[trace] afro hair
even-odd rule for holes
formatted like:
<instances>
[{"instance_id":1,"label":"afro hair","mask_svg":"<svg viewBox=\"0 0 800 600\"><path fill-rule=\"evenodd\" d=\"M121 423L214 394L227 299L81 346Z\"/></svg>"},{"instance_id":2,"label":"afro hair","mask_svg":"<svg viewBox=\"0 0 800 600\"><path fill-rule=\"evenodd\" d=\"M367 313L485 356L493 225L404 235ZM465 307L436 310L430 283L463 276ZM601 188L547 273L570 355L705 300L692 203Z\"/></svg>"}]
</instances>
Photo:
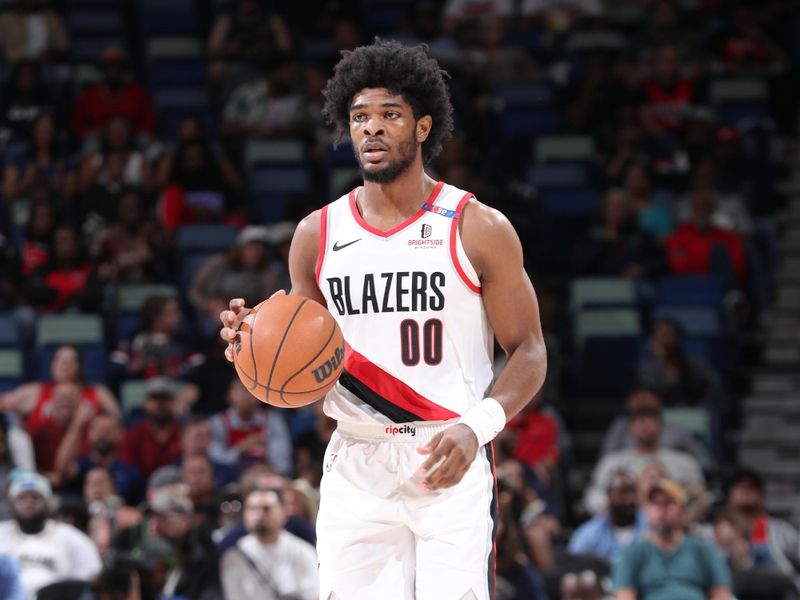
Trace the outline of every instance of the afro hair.
<instances>
[{"instance_id":1,"label":"afro hair","mask_svg":"<svg viewBox=\"0 0 800 600\"><path fill-rule=\"evenodd\" d=\"M335 128L335 139L338 144L349 135L349 109L355 94L366 88L385 88L394 94L400 94L411 107L415 120L430 114L432 121L430 133L422 145L422 161L427 163L440 153L445 142L450 139L453 129L453 109L445 79L448 75L428 53L427 46L406 47L397 42L376 39L372 45L359 47L351 51L343 51L341 59L334 68L334 74L324 90L325 102L322 112L324 119Z\"/></svg>"}]
</instances>

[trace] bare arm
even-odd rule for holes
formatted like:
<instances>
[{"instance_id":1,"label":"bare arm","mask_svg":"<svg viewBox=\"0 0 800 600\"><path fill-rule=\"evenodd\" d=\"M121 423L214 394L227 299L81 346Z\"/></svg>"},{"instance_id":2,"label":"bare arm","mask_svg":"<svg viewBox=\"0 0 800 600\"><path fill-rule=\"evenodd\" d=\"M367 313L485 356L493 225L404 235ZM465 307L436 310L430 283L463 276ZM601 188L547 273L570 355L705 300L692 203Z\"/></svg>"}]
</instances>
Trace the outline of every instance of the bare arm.
<instances>
[{"instance_id":1,"label":"bare arm","mask_svg":"<svg viewBox=\"0 0 800 600\"><path fill-rule=\"evenodd\" d=\"M513 227L502 214L473 200L462 214L461 233L465 250L480 279L483 302L496 337L508 356L506 366L489 393L505 411L506 421L514 416L531 400L542 385L546 374L546 353L540 324L538 302L531 283L524 269L521 245ZM474 459L478 448L478 439L473 430L464 424L458 424L435 436L428 445L419 449L420 453L430 455L421 468L423 472L429 472L423 484L430 489L439 489L453 486L459 482ZM440 467L430 471L441 460Z\"/></svg>"},{"instance_id":2,"label":"bare arm","mask_svg":"<svg viewBox=\"0 0 800 600\"><path fill-rule=\"evenodd\" d=\"M41 390L41 384L37 383L27 383L5 394L3 402L3 409L15 412L24 418L33 410Z\"/></svg>"},{"instance_id":3,"label":"bare arm","mask_svg":"<svg viewBox=\"0 0 800 600\"><path fill-rule=\"evenodd\" d=\"M64 436L57 450L54 465L54 471L51 477L53 483L60 484L73 478L78 473L77 456L85 427L95 414L93 409L88 403L81 403L76 410Z\"/></svg>"},{"instance_id":4,"label":"bare arm","mask_svg":"<svg viewBox=\"0 0 800 600\"><path fill-rule=\"evenodd\" d=\"M637 600L637 596L635 590L629 588L625 588L616 591L614 596L614 600Z\"/></svg>"},{"instance_id":5,"label":"bare arm","mask_svg":"<svg viewBox=\"0 0 800 600\"><path fill-rule=\"evenodd\" d=\"M224 55L225 45L230 27L230 17L227 15L222 15L217 19L212 28L209 38L207 49L209 56L213 58Z\"/></svg>"},{"instance_id":6,"label":"bare arm","mask_svg":"<svg viewBox=\"0 0 800 600\"><path fill-rule=\"evenodd\" d=\"M102 411L121 419L121 413L118 401L109 389L104 385L95 385L94 389L100 404Z\"/></svg>"}]
</instances>

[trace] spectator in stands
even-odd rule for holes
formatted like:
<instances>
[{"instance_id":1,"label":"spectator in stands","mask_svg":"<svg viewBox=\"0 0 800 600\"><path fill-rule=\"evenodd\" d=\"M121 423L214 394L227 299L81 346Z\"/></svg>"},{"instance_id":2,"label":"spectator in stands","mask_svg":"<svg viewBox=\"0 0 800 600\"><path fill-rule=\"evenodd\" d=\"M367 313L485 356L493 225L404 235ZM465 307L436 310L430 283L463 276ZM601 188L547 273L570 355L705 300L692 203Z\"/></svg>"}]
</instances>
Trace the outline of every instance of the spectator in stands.
<instances>
[{"instance_id":1,"label":"spectator in stands","mask_svg":"<svg viewBox=\"0 0 800 600\"><path fill-rule=\"evenodd\" d=\"M636 477L649 462L657 461L665 467L670 478L683 483L704 483L702 471L696 459L688 454L664 447L661 443L661 436L663 428L663 415L659 410L637 412L629 421L629 429L633 442L633 447L604 456L596 466L592 475L592 482L585 495L584 502L588 511L595 515L606 509L606 490L613 475L620 470L626 470Z\"/></svg>"},{"instance_id":2,"label":"spectator in stands","mask_svg":"<svg viewBox=\"0 0 800 600\"><path fill-rule=\"evenodd\" d=\"M22 584L29 598L33 598L39 589L53 583L69 579L91 581L102 570L98 552L91 540L82 532L70 525L51 519L50 514L53 501L52 491L47 480L39 474L26 472L18 475L12 483L9 493L14 515L13 520L0 522L0 553L14 557L20 564Z\"/></svg>"},{"instance_id":3,"label":"spectator in stands","mask_svg":"<svg viewBox=\"0 0 800 600\"><path fill-rule=\"evenodd\" d=\"M731 279L735 274L735 279L729 283L743 283L746 270L746 256L742 238L735 232L723 229L715 225L712 220L715 209L715 198L709 190L697 189L693 191L691 202L692 210L691 220L683 223L665 241L668 264L673 272L679 275L696 275L705 276L714 274Z\"/></svg>"},{"instance_id":4,"label":"spectator in stands","mask_svg":"<svg viewBox=\"0 0 800 600\"><path fill-rule=\"evenodd\" d=\"M182 144L197 143L203 146L212 156L217 168L222 176L227 188L233 192L240 192L244 190L244 183L240 174L232 162L219 145L211 142L208 138L201 120L196 116L189 116L182 120L178 129L177 139L173 147L165 151L158 164L156 178L157 187L161 189L170 183L175 166L177 151Z\"/></svg>"},{"instance_id":5,"label":"spectator in stands","mask_svg":"<svg viewBox=\"0 0 800 600\"><path fill-rule=\"evenodd\" d=\"M207 44L207 51L211 61L210 70L212 81L223 84L226 88L230 86L223 79L234 81L246 76L263 65L293 50L294 45L290 31L280 13L270 10L256 0L237 0L233 11L220 14L212 25Z\"/></svg>"},{"instance_id":6,"label":"spectator in stands","mask_svg":"<svg viewBox=\"0 0 800 600\"><path fill-rule=\"evenodd\" d=\"M227 597L245 600L260 600L264 595L265 590L277 597L291 597L300 600L315 600L319 594L319 580L316 553L312 545L285 530L286 514L282 489L254 489L244 496L244 523L249 533L239 540L236 546L226 551L221 560L223 589Z\"/></svg>"},{"instance_id":7,"label":"spectator in stands","mask_svg":"<svg viewBox=\"0 0 800 600\"><path fill-rule=\"evenodd\" d=\"M262 463L256 463L245 470L239 481L239 493L244 497L251 491L257 489L278 489L284 493L289 486L288 480L279 474L271 467ZM287 531L313 545L316 545L316 533L312 524L308 521L295 515L288 515L284 527ZM216 543L220 555L233 546L248 532L243 523L231 528L223 538Z\"/></svg>"},{"instance_id":8,"label":"spectator in stands","mask_svg":"<svg viewBox=\"0 0 800 600\"><path fill-rule=\"evenodd\" d=\"M714 160L710 159L704 159L697 162L693 169L692 186L690 194L679 203L676 208L676 215L679 222L691 221L692 217L692 196L694 191L702 190L711 193L715 200L714 204L715 208L710 219L712 224L722 229L732 230L744 236L751 234L754 228L753 220L742 193L740 190L729 190L721 188L719 178L719 170Z\"/></svg>"},{"instance_id":9,"label":"spectator in stands","mask_svg":"<svg viewBox=\"0 0 800 600\"><path fill-rule=\"evenodd\" d=\"M148 192L152 189L154 181L153 168L148 158L136 148L131 123L126 116L115 115L109 117L103 126L99 149L86 155L81 166L80 179L80 188L84 193L97 194L103 191L108 195L126 187L140 188Z\"/></svg>"},{"instance_id":10,"label":"spectator in stands","mask_svg":"<svg viewBox=\"0 0 800 600\"><path fill-rule=\"evenodd\" d=\"M765 74L770 73L770 68L779 68L785 60L784 54L780 47L764 30L763 19L757 10L744 4L734 6L731 12L731 18L728 22L728 27L718 33L712 43L717 58L721 59L730 72L748 74Z\"/></svg>"},{"instance_id":11,"label":"spectator in stands","mask_svg":"<svg viewBox=\"0 0 800 600\"><path fill-rule=\"evenodd\" d=\"M192 414L184 424L181 440L181 458L175 465L182 466L189 458L198 457L208 460L213 468L213 473L217 487L221 488L237 481L241 473L238 467L224 464L211 459L209 450L212 438L211 427L208 419L202 416Z\"/></svg>"},{"instance_id":12,"label":"spectator in stands","mask_svg":"<svg viewBox=\"0 0 800 600\"><path fill-rule=\"evenodd\" d=\"M9 161L5 166L3 186L3 196L9 200L29 195L36 184L47 184L59 199L69 199L75 194L77 181L73 167L59 142L55 120L51 112L44 112L33 122L32 133L27 151L14 161Z\"/></svg>"},{"instance_id":13,"label":"spectator in stands","mask_svg":"<svg viewBox=\"0 0 800 600\"><path fill-rule=\"evenodd\" d=\"M604 196L601 208L601 225L592 229L576 250L576 267L581 274L600 276L623 276L635 280L655 277L663 271L663 256L649 234L638 229L630 197L625 190L618 188L610 188Z\"/></svg>"},{"instance_id":14,"label":"spectator in stands","mask_svg":"<svg viewBox=\"0 0 800 600\"><path fill-rule=\"evenodd\" d=\"M267 230L262 226L248 226L240 232L233 247L226 252L210 258L197 272L189 290L189 297L197 311L216 323L221 310L226 310L229 298L242 296L252 307L270 296L277 289L277 284L269 270L270 258L268 251L269 236Z\"/></svg>"},{"instance_id":15,"label":"spectator in stands","mask_svg":"<svg viewBox=\"0 0 800 600\"><path fill-rule=\"evenodd\" d=\"M0 597L9 600L26 600L25 590L22 584L19 564L12 556L0 555Z\"/></svg>"},{"instance_id":16,"label":"spectator in stands","mask_svg":"<svg viewBox=\"0 0 800 600\"><path fill-rule=\"evenodd\" d=\"M82 489L87 475L91 470L100 467L108 471L113 480L114 487L128 504L136 504L143 498L144 482L141 474L136 467L121 460L119 456L120 445L123 437L123 428L117 416L108 414L94 414L90 407L82 405L76 412L58 450L56 466L60 481L65 483L74 482L73 486ZM83 451L84 440L88 448Z\"/></svg>"},{"instance_id":17,"label":"spectator in stands","mask_svg":"<svg viewBox=\"0 0 800 600\"><path fill-rule=\"evenodd\" d=\"M762 555L766 553L780 571L794 578L800 576L800 536L796 528L789 522L768 515L765 510L766 492L765 484L762 476L752 469L740 468L732 477L729 483L726 501L726 506L744 515L750 529L750 539L754 551Z\"/></svg>"},{"instance_id":18,"label":"spectator in stands","mask_svg":"<svg viewBox=\"0 0 800 600\"><path fill-rule=\"evenodd\" d=\"M101 262L99 269L107 279L119 283L131 284L156 282L164 272L163 260L158 256L167 253L167 237L147 215L141 194L135 190L128 190L121 196L112 222L98 232L98 238L101 249Z\"/></svg>"},{"instance_id":19,"label":"spectator in stands","mask_svg":"<svg viewBox=\"0 0 800 600\"><path fill-rule=\"evenodd\" d=\"M630 448L634 445L630 432L630 420L641 412L661 412L663 408L663 402L661 396L650 389L642 387L636 387L628 396L626 400L626 414L615 419L607 431L604 440L602 450L603 455ZM660 444L665 447L687 453L696 459L706 473L716 469L715 462L707 447L689 431L681 427L669 424L665 424L662 430Z\"/></svg>"},{"instance_id":20,"label":"spectator in stands","mask_svg":"<svg viewBox=\"0 0 800 600\"><path fill-rule=\"evenodd\" d=\"M642 93L643 97L642 119L646 129L653 134L680 134L685 128L690 109L699 99L698 83L692 79L681 74L680 70L682 61L677 48L669 44L661 47L654 53L651 77L644 82Z\"/></svg>"},{"instance_id":21,"label":"spectator in stands","mask_svg":"<svg viewBox=\"0 0 800 600\"><path fill-rule=\"evenodd\" d=\"M640 163L632 163L626 168L624 178L624 188L628 195L640 230L649 234L661 241L674 230L674 219L670 207L664 202L653 198L651 187L651 177L647 167Z\"/></svg>"},{"instance_id":22,"label":"spectator in stands","mask_svg":"<svg viewBox=\"0 0 800 600\"><path fill-rule=\"evenodd\" d=\"M56 212L52 200L52 193L49 187L40 183L30 195L35 196L41 196L41 198L32 202L24 240L23 240L19 251L20 255L20 273L23 277L27 277L35 270L47 264L51 253L53 235L56 224Z\"/></svg>"},{"instance_id":23,"label":"spectator in stands","mask_svg":"<svg viewBox=\"0 0 800 600\"><path fill-rule=\"evenodd\" d=\"M732 571L744 571L756 566L772 566L774 562L767 548L754 546L751 541L752 529L750 522L741 512L728 508L723 508L715 514L712 521L714 541L725 557Z\"/></svg>"},{"instance_id":24,"label":"spectator in stands","mask_svg":"<svg viewBox=\"0 0 800 600\"><path fill-rule=\"evenodd\" d=\"M46 62L62 60L69 50L70 42L68 34L60 15L40 0L17 0L16 5L0 14L0 57L4 62L15 63L25 59Z\"/></svg>"},{"instance_id":25,"label":"spectator in stands","mask_svg":"<svg viewBox=\"0 0 800 600\"><path fill-rule=\"evenodd\" d=\"M27 383L6 394L4 401L6 409L16 412L25 422L25 426L29 429L51 420L53 396L55 386L65 383L75 384L78 388L81 402L90 405L96 413L104 412L118 417L122 416L116 399L105 385L86 383L83 378L83 355L78 347L71 345L62 345L53 354L50 364L50 381Z\"/></svg>"},{"instance_id":26,"label":"spectator in stands","mask_svg":"<svg viewBox=\"0 0 800 600\"><path fill-rule=\"evenodd\" d=\"M637 380L641 386L659 396L667 406L704 406L710 408L722 405L722 388L718 374L702 360L687 355L684 345L685 331L681 323L671 318L660 318L653 326L648 343L649 357L643 360L637 367Z\"/></svg>"},{"instance_id":27,"label":"spectator in stands","mask_svg":"<svg viewBox=\"0 0 800 600\"><path fill-rule=\"evenodd\" d=\"M141 330L130 340L123 340L112 355L112 361L124 369L124 378L141 378L148 379L159 376L174 378L188 378L193 369L202 364L202 356L193 352L189 344L185 341L180 333L180 329L183 316L177 299L166 296L156 295L146 298L140 310Z\"/></svg>"},{"instance_id":28,"label":"spectator in stands","mask_svg":"<svg viewBox=\"0 0 800 600\"><path fill-rule=\"evenodd\" d=\"M46 476L53 485L60 486L62 482L58 468L58 451L65 437L73 426L73 422L80 423L74 427L82 427L82 414L89 413L95 409L82 401L79 387L73 383L63 382L53 386L51 401L48 404L47 419L29 419L27 426L35 451L36 463L38 471Z\"/></svg>"},{"instance_id":29,"label":"spectator in stands","mask_svg":"<svg viewBox=\"0 0 800 600\"><path fill-rule=\"evenodd\" d=\"M167 184L161 195L159 209L159 216L164 227L171 232L181 225L195 223L217 222L228 220L235 222L233 212L237 207L235 197L228 185L228 178L221 168L221 163L213 154L210 146L204 140L187 140L179 143Z\"/></svg>"},{"instance_id":30,"label":"spectator in stands","mask_svg":"<svg viewBox=\"0 0 800 600\"><path fill-rule=\"evenodd\" d=\"M477 49L476 57L480 66L481 79L490 84L530 81L536 78L537 74L536 66L528 54L521 48L504 44L505 25L502 19L498 17L491 17L482 20L480 24L479 45Z\"/></svg>"},{"instance_id":31,"label":"spectator in stands","mask_svg":"<svg viewBox=\"0 0 800 600\"><path fill-rule=\"evenodd\" d=\"M298 65L292 56L285 56L276 59L271 66L271 69L258 80L242 84L234 90L223 111L223 119L220 130L223 135L238 138L246 136L267 137L289 137L308 133L312 124L303 95L298 90Z\"/></svg>"},{"instance_id":32,"label":"spectator in stands","mask_svg":"<svg viewBox=\"0 0 800 600\"><path fill-rule=\"evenodd\" d=\"M38 63L30 60L24 60L15 65L6 83L3 96L0 100L0 140L11 140L20 142L32 139L35 120L45 113L53 114L55 110L55 102L42 80L41 68Z\"/></svg>"},{"instance_id":33,"label":"spectator in stands","mask_svg":"<svg viewBox=\"0 0 800 600\"><path fill-rule=\"evenodd\" d=\"M198 455L185 457L182 461L182 478L188 487L188 496L193 505L197 521L211 525L215 527L218 507L217 502L217 484L214 473L214 468L208 458Z\"/></svg>"},{"instance_id":34,"label":"spectator in stands","mask_svg":"<svg viewBox=\"0 0 800 600\"><path fill-rule=\"evenodd\" d=\"M166 542L163 547L170 549L165 576L157 578L157 589L153 590L158 598L184 598L188 600L218 599L221 595L219 562L210 534L205 526L193 524L194 508L191 501L184 495L171 490L159 491L148 504L148 517L145 523L129 527L119 532L112 542L112 547L117 551L147 556L156 543Z\"/></svg>"},{"instance_id":35,"label":"spectator in stands","mask_svg":"<svg viewBox=\"0 0 800 600\"><path fill-rule=\"evenodd\" d=\"M589 554L602 557L612 563L619 559L623 550L646 534L648 526L643 513L639 509L636 484L633 478L625 471L619 471L612 476L607 491L607 511L603 514L594 517L580 526L570 538L568 551L573 554Z\"/></svg>"},{"instance_id":36,"label":"spectator in stands","mask_svg":"<svg viewBox=\"0 0 800 600\"><path fill-rule=\"evenodd\" d=\"M27 298L30 304L43 312L55 312L67 309L75 309L86 312L94 312L98 310L102 301L103 283L94 263L90 260L77 230L70 225L60 225L54 230L52 251L47 264L33 271L27 282Z\"/></svg>"},{"instance_id":37,"label":"spectator in stands","mask_svg":"<svg viewBox=\"0 0 800 600\"><path fill-rule=\"evenodd\" d=\"M88 533L98 548L101 556L105 554L110 545L113 535L120 530L140 522L142 518L140 511L134 507L126 505L125 500L118 495L113 476L109 470L103 467L94 467L85 474L83 489L83 499L89 514Z\"/></svg>"},{"instance_id":38,"label":"spectator in stands","mask_svg":"<svg viewBox=\"0 0 800 600\"><path fill-rule=\"evenodd\" d=\"M137 83L128 81L129 62L125 52L117 47L109 47L99 56L98 67L103 75L103 81L88 87L78 96L72 116L72 131L80 140L92 136L98 136L112 118L121 117L129 123L134 134L147 141L153 134L155 129L155 118L151 98L145 87Z\"/></svg>"},{"instance_id":39,"label":"spectator in stands","mask_svg":"<svg viewBox=\"0 0 800 600\"><path fill-rule=\"evenodd\" d=\"M683 530L683 510L686 499L685 493L678 484L670 480L662 479L651 491L645 506L646 515L651 528L648 536L634 543L624 550L621 558L614 569L615 600L648 600L658 598L708 598L712 600L730 600L731 575L720 554L712 544L704 539L685 534Z\"/></svg>"},{"instance_id":40,"label":"spectator in stands","mask_svg":"<svg viewBox=\"0 0 800 600\"><path fill-rule=\"evenodd\" d=\"M221 464L232 465L242 468L254 463L265 461L283 475L290 475L292 471L292 444L288 429L282 414L274 409L268 408L248 391L238 378L234 378L229 386L227 397L230 408L223 413L215 415L210 419L212 438L209 450L210 457Z\"/></svg>"},{"instance_id":41,"label":"spectator in stands","mask_svg":"<svg viewBox=\"0 0 800 600\"><path fill-rule=\"evenodd\" d=\"M176 383L168 378L157 377L149 380L148 379L144 404L145 420L128 429L124 435L120 449L120 459L137 467L146 479L159 467L173 463L180 457L180 443L181 427L175 416Z\"/></svg>"}]
</instances>

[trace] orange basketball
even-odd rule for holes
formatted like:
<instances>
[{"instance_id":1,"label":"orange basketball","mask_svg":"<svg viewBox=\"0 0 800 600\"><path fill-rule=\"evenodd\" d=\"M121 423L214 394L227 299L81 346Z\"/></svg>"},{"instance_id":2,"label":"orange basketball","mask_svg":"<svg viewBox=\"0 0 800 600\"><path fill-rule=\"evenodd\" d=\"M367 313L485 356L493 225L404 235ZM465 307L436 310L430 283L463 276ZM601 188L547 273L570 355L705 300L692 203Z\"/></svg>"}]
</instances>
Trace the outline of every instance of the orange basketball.
<instances>
[{"instance_id":1,"label":"orange basketball","mask_svg":"<svg viewBox=\"0 0 800 600\"><path fill-rule=\"evenodd\" d=\"M234 364L240 380L251 393L262 401L278 407L301 407L323 397L334 385L343 370L344 340L339 326L325 307L310 299L294 295L282 295L259 303L243 320L238 331L238 340L234 346Z\"/></svg>"}]
</instances>

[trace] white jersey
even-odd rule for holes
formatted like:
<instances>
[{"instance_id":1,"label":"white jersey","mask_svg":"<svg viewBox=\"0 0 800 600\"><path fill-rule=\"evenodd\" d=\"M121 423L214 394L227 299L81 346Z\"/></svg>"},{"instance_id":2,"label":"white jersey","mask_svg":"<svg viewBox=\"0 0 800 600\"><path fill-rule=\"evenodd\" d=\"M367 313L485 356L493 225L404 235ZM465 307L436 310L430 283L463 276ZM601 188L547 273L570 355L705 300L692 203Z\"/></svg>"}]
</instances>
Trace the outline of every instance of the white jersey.
<instances>
[{"instance_id":1,"label":"white jersey","mask_svg":"<svg viewBox=\"0 0 800 600\"><path fill-rule=\"evenodd\" d=\"M22 532L14 520L0 522L0 553L11 556L17 560L20 566L21 581L28 597L32 599L37 591L43 587L56 582L69 579L92 580L101 572L101 561L97 548L89 537L71 525L49 519L41 533L29 535Z\"/></svg>"},{"instance_id":2,"label":"white jersey","mask_svg":"<svg viewBox=\"0 0 800 600\"><path fill-rule=\"evenodd\" d=\"M416 214L387 232L379 230L365 222L356 204L361 187L322 208L319 255L316 267L316 280L330 310L342 329L346 345L343 375L325 399L325 413L337 420L382 423L445 420L457 417L483 399L492 381L493 336L482 300L480 282L462 246L458 223L460 214L472 194L440 181Z\"/></svg>"}]
</instances>

